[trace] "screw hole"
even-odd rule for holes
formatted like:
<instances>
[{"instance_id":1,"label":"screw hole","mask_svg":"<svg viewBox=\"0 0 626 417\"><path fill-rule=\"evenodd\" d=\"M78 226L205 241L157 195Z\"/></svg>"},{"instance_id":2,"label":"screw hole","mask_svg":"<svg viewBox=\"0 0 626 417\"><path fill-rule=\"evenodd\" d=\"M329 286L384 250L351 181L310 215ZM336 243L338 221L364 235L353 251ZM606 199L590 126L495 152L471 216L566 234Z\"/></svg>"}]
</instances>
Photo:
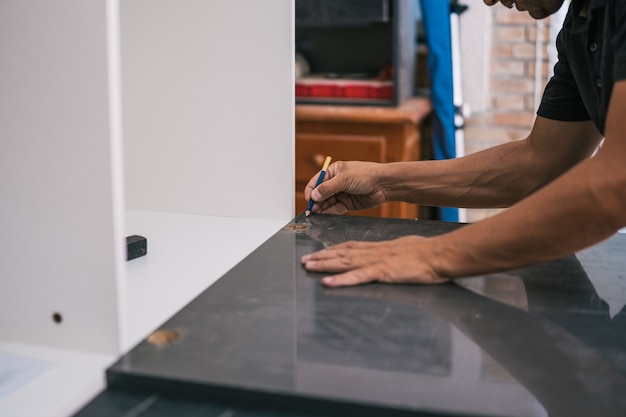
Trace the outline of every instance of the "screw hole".
<instances>
[{"instance_id":1,"label":"screw hole","mask_svg":"<svg viewBox=\"0 0 626 417\"><path fill-rule=\"evenodd\" d=\"M52 318L54 323L59 324L63 321L61 313L55 312L54 314L53 312Z\"/></svg>"}]
</instances>

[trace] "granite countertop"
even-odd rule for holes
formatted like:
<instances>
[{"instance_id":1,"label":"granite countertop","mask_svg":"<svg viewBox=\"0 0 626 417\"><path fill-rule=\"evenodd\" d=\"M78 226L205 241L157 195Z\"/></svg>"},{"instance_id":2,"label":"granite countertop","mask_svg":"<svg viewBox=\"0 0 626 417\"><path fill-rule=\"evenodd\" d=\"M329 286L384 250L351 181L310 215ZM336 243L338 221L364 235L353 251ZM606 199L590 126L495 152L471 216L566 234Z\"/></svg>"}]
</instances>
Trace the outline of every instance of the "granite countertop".
<instances>
[{"instance_id":1,"label":"granite countertop","mask_svg":"<svg viewBox=\"0 0 626 417\"><path fill-rule=\"evenodd\" d=\"M447 232L463 225L431 221L316 215L306 218L301 214L160 327L158 334L140 343L107 371L108 390L77 414L81 416L124 414L144 403L140 416L157 416L173 405L217 416L231 409L231 415L387 415L500 416L626 416L626 309L614 301L626 295L624 283L626 235L620 235L574 256L508 272L461 279L449 284L434 286L371 285L330 289L318 283L322 275L305 271L298 262L302 255L345 240L383 240L410 234L429 236Z\"/></svg>"}]
</instances>

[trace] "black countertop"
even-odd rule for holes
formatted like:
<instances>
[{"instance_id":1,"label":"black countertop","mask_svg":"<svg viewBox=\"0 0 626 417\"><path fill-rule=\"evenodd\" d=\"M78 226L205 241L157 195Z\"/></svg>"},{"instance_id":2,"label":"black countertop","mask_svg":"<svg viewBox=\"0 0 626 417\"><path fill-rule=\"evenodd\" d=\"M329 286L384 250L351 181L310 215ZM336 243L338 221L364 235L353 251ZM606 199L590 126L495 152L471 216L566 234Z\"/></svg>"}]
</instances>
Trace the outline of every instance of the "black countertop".
<instances>
[{"instance_id":1,"label":"black countertop","mask_svg":"<svg viewBox=\"0 0 626 417\"><path fill-rule=\"evenodd\" d=\"M174 404L186 415L220 416L251 415L387 415L486 416L626 416L626 309L612 311L595 289L611 289L624 295L626 235L619 235L574 256L522 269L463 279L440 286L420 286L371 284L358 287L327 289L318 282L323 275L306 272L299 263L301 255L347 240L383 240L410 234L430 236L450 231L462 225L432 221L313 215L308 218L300 215L160 327L160 335L170 332L171 340L146 339L112 366L107 373L108 389L77 416L122 415L138 409L137 416L160 416Z\"/></svg>"}]
</instances>

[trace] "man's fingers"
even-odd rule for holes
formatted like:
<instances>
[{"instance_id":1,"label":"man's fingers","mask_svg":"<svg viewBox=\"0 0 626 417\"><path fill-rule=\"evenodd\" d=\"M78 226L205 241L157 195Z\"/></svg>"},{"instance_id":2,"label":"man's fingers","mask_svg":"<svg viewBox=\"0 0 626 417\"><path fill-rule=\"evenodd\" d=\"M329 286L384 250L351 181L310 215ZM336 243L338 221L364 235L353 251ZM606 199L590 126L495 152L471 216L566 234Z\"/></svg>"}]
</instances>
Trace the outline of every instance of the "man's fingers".
<instances>
[{"instance_id":1,"label":"man's fingers","mask_svg":"<svg viewBox=\"0 0 626 417\"><path fill-rule=\"evenodd\" d=\"M355 268L349 259L343 258L329 258L327 259L322 259L308 260L303 263L305 268L310 271L315 272L325 272L332 273L348 271Z\"/></svg>"},{"instance_id":2,"label":"man's fingers","mask_svg":"<svg viewBox=\"0 0 626 417\"><path fill-rule=\"evenodd\" d=\"M375 261L376 257L376 253L372 253L370 249L374 248L370 242L347 242L312 254L306 255L301 258L301 262L307 270L319 272L343 272L368 265Z\"/></svg>"},{"instance_id":3,"label":"man's fingers","mask_svg":"<svg viewBox=\"0 0 626 417\"><path fill-rule=\"evenodd\" d=\"M322 278L322 284L329 287L334 287L351 286L369 283L372 282L377 281L377 275L374 268L360 268L349 272L332 276L329 276Z\"/></svg>"},{"instance_id":4,"label":"man's fingers","mask_svg":"<svg viewBox=\"0 0 626 417\"><path fill-rule=\"evenodd\" d=\"M358 285L372 282L391 283L411 283L434 284L448 282L449 278L439 275L429 262L431 257L423 255L424 243L428 243L426 238L417 236L409 236L393 240L380 242L352 241L336 245L311 254L304 255L301 259L304 268L309 271L328 274L322 280L322 284L331 287Z\"/></svg>"}]
</instances>

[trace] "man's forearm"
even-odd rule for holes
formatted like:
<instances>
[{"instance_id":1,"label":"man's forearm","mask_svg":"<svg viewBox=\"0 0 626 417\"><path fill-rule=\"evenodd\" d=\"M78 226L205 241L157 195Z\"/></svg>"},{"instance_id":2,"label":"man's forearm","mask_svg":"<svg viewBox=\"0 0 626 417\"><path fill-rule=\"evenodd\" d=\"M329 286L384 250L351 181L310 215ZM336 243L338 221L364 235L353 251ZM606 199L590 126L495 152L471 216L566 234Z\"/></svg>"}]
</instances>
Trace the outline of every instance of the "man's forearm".
<instances>
[{"instance_id":1,"label":"man's forearm","mask_svg":"<svg viewBox=\"0 0 626 417\"><path fill-rule=\"evenodd\" d=\"M504 212L480 222L434 239L440 255L435 257L439 271L445 276L458 277L515 268L568 255L606 239L626 225L626 171L623 164L626 159L626 120L623 116L626 108L626 80L615 85L607 118L605 143L595 156L579 164L548 185ZM549 138L561 130L560 139L550 146L559 151L558 147L569 140L587 153L595 145L598 135L591 141L582 141L586 137L594 137L590 124L565 124L553 123L537 118L543 136ZM574 160L584 154L575 155L575 148L569 148L571 157L566 159Z\"/></svg>"},{"instance_id":2,"label":"man's forearm","mask_svg":"<svg viewBox=\"0 0 626 417\"><path fill-rule=\"evenodd\" d=\"M537 159L529 158L524 140L493 148L461 158L437 161L424 161L404 163L393 163L385 165L382 180L391 200L399 200L423 205L474 208L508 207L534 191L548 180L542 173Z\"/></svg>"},{"instance_id":3,"label":"man's forearm","mask_svg":"<svg viewBox=\"0 0 626 417\"><path fill-rule=\"evenodd\" d=\"M445 277L460 277L515 268L568 255L609 237L626 224L626 199L619 183L620 179L613 176L602 158L594 158L581 164L546 187L501 214L434 239L433 243L437 249L437 268Z\"/></svg>"},{"instance_id":4,"label":"man's forearm","mask_svg":"<svg viewBox=\"0 0 626 417\"><path fill-rule=\"evenodd\" d=\"M507 207L519 201L542 187L591 155L602 138L591 121L574 122L561 122L538 117L528 138L508 143L460 158L440 161L425 161L391 164L386 164L382 170L382 186L386 189L389 200L400 200L424 205L473 208Z\"/></svg>"}]
</instances>

